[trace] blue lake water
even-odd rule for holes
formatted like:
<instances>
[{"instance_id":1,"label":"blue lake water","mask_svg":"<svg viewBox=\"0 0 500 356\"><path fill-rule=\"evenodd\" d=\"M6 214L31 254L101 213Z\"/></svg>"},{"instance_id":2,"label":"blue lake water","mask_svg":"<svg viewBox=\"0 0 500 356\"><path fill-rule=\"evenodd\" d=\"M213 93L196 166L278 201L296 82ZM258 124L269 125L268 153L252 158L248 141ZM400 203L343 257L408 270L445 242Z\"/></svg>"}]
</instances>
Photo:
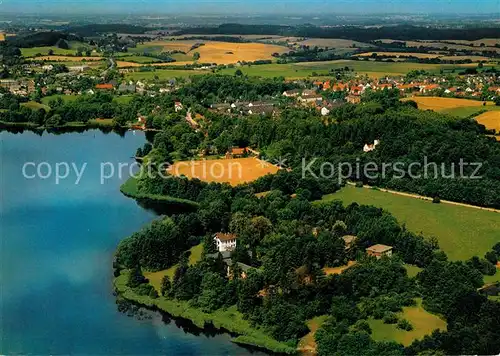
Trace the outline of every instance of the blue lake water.
<instances>
[{"instance_id":1,"label":"blue lake water","mask_svg":"<svg viewBox=\"0 0 500 356\"><path fill-rule=\"evenodd\" d=\"M249 354L247 350L230 342L228 335L195 335L177 326L175 322L165 323L157 312L151 319L140 320L118 312L112 292L112 263L113 253L119 241L153 219L156 215L145 210L119 192L119 184L128 177L128 169L123 169L121 180L117 172L113 178L100 182L101 162L133 164L131 156L145 141L144 134L127 132L123 138L114 133L104 134L96 129L82 133L48 134L39 135L29 132L20 134L0 133L0 312L0 354L7 354L164 355L200 355ZM79 184L75 184L77 177L74 172L56 185L55 177L28 179L23 176L23 164L46 162L54 169L58 162L73 163L79 170L87 163ZM34 165L28 165L26 172L30 177L37 172ZM48 165L43 165L41 172L45 177Z\"/></svg>"}]
</instances>

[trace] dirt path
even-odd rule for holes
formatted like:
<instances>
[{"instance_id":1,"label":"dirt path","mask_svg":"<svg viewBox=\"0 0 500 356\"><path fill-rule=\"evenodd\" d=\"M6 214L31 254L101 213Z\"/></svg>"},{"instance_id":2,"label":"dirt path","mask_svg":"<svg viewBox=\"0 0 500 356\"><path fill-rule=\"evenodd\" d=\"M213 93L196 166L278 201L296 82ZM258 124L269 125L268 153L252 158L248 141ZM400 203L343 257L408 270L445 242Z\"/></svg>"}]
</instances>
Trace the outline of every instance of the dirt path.
<instances>
[{"instance_id":1,"label":"dirt path","mask_svg":"<svg viewBox=\"0 0 500 356\"><path fill-rule=\"evenodd\" d=\"M423 196L415 194L408 193L391 190L383 188L377 188L379 191L412 198L431 201L434 199L432 198ZM440 200L441 203L471 208L499 213L500 213L500 210L498 209L482 207L468 204L451 201L445 200ZM364 185L363 188L370 189L374 189L374 187L368 185ZM348 185L355 186L355 183L351 182L347 182Z\"/></svg>"}]
</instances>

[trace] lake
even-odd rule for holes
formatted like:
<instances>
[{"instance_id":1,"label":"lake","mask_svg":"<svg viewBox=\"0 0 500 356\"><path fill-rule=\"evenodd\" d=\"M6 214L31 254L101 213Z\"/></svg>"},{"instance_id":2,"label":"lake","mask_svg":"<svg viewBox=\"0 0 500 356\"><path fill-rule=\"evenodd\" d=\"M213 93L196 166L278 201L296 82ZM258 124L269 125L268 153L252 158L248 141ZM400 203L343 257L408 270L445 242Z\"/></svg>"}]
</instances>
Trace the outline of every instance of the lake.
<instances>
[{"instance_id":1,"label":"lake","mask_svg":"<svg viewBox=\"0 0 500 356\"><path fill-rule=\"evenodd\" d=\"M249 354L248 350L231 343L228 334L196 335L181 327L157 313L150 313L150 318L140 319L118 312L112 292L112 264L113 254L118 242L155 218L153 213L142 208L119 192L119 185L129 176L125 168L120 179L117 171L112 178L101 180L101 163L105 163L104 176L111 176L110 165L132 164L134 151L145 142L144 134L128 132L122 137L114 133L105 134L98 130L91 130L82 133L48 134L39 135L31 132L16 134L5 132L0 133L1 172L0 177L0 229L1 234L0 257L0 354L33 354L180 355L198 355ZM58 163L60 176L64 175L62 162L67 162L71 169L67 178L56 181L54 172ZM42 178L37 177L36 167L40 162L46 162L39 166ZM80 181L72 166L80 173Z\"/></svg>"}]
</instances>

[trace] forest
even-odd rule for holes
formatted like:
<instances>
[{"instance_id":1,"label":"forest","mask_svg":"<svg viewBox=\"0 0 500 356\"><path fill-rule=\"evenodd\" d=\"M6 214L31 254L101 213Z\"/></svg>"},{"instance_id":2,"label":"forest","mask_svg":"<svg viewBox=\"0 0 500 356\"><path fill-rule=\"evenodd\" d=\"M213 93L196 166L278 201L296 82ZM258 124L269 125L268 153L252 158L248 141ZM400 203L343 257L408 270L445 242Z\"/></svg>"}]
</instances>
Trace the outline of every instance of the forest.
<instances>
[{"instance_id":1,"label":"forest","mask_svg":"<svg viewBox=\"0 0 500 356\"><path fill-rule=\"evenodd\" d=\"M327 315L327 320L316 334L318 355L345 354L359 355L441 353L448 354L494 354L500 350L499 327L500 304L489 300L477 290L483 283L483 274L491 274L500 253L500 242L484 257L476 257L464 262L449 262L435 239L411 233L387 212L377 208L355 204L346 207L340 202L318 204L313 201L324 192L313 193L307 183L294 183L292 172L281 172L277 176L262 178L254 183L233 187L225 184L205 183L195 179L179 178L166 179L143 177L140 181L140 190L196 201L199 208L194 212L161 218L142 230L121 242L116 253L115 277L128 270L128 286L140 295L186 301L192 306L208 313L235 305L240 313L256 328L263 328L270 336L292 347L308 332L306 321L316 316ZM394 342L377 342L370 338L371 330L367 320L373 318L411 330L412 326L408 320L398 318L396 314L404 307L415 305L415 298L422 298L424 307L429 311L443 316L448 324L448 331L437 331L405 348ZM214 234L220 230L238 235L238 242L229 262L224 261L221 254L215 255ZM167 269L177 265L173 278L164 277L160 293L150 286L141 272ZM365 248L378 243L394 246L395 256L378 260L364 255ZM193 265L188 265L188 254L181 252L199 243L203 244L202 260ZM340 275L325 275L323 268L341 266L353 260L358 262ZM417 265L423 269L416 277L408 277L405 264ZM355 244L347 248L342 237L347 235L356 236ZM269 194L259 198L255 193L270 188ZM241 265L250 266L242 275Z\"/></svg>"}]
</instances>

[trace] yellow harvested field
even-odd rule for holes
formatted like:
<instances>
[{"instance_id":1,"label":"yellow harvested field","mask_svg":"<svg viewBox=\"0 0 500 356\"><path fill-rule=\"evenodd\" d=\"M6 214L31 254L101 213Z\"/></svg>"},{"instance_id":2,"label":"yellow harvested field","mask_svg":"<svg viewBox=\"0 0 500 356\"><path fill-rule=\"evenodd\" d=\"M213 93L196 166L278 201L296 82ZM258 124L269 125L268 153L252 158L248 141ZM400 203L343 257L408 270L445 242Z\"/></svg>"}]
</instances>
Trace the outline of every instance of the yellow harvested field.
<instances>
[{"instance_id":1,"label":"yellow harvested field","mask_svg":"<svg viewBox=\"0 0 500 356\"><path fill-rule=\"evenodd\" d=\"M416 96L408 98L402 99L403 100L412 100L416 102L419 109L424 110L429 110L440 111L453 108L464 107L476 107L483 106L484 101L480 101L465 99L455 98L433 97ZM494 105L494 102L487 102L487 105Z\"/></svg>"},{"instance_id":2,"label":"yellow harvested field","mask_svg":"<svg viewBox=\"0 0 500 356\"><path fill-rule=\"evenodd\" d=\"M493 129L500 133L500 111L490 111L482 114L477 117L476 116L476 121L483 125L488 129ZM497 140L500 140L500 137L497 136Z\"/></svg>"},{"instance_id":3,"label":"yellow harvested field","mask_svg":"<svg viewBox=\"0 0 500 356\"><path fill-rule=\"evenodd\" d=\"M5 39L5 34L2 32L0 32L0 41L4 41Z\"/></svg>"},{"instance_id":4,"label":"yellow harvested field","mask_svg":"<svg viewBox=\"0 0 500 356\"><path fill-rule=\"evenodd\" d=\"M247 158L223 159L212 160L190 161L182 161L174 163L167 171L170 174L177 176L185 176L191 178L197 178L203 181L209 182L228 183L234 186L244 183L251 182L267 174L274 174L278 172L280 168L267 162L258 159L253 157Z\"/></svg>"},{"instance_id":5,"label":"yellow harvested field","mask_svg":"<svg viewBox=\"0 0 500 356\"><path fill-rule=\"evenodd\" d=\"M271 55L274 53L282 53L290 51L287 47L261 43L236 43L212 41L192 40L187 41L154 41L147 44L150 46L162 46L164 51L173 51L175 50L182 51L191 56L197 51L200 55L198 62L203 63L232 64L242 61L269 60L275 58ZM192 50L190 49L197 43L203 43L205 44ZM193 62L182 62L184 64Z\"/></svg>"},{"instance_id":6,"label":"yellow harvested field","mask_svg":"<svg viewBox=\"0 0 500 356\"><path fill-rule=\"evenodd\" d=\"M80 56L82 57L74 56L62 56L53 55L49 56L40 56L32 58L27 59L30 60L35 60L56 61L68 61L72 62L85 61L99 61L104 59L103 57L91 56Z\"/></svg>"},{"instance_id":7,"label":"yellow harvested field","mask_svg":"<svg viewBox=\"0 0 500 356\"><path fill-rule=\"evenodd\" d=\"M379 56L400 57L408 57L410 56L418 58L437 58L441 55L424 53L401 52L365 52L367 53L362 53L357 55L357 56L364 57L369 57L373 55L374 53L378 55Z\"/></svg>"},{"instance_id":8,"label":"yellow harvested field","mask_svg":"<svg viewBox=\"0 0 500 356\"><path fill-rule=\"evenodd\" d=\"M116 61L116 64L118 68L131 67L139 67L145 65L143 64L142 64L134 62L120 61ZM150 65L149 63L148 66Z\"/></svg>"}]
</instances>

